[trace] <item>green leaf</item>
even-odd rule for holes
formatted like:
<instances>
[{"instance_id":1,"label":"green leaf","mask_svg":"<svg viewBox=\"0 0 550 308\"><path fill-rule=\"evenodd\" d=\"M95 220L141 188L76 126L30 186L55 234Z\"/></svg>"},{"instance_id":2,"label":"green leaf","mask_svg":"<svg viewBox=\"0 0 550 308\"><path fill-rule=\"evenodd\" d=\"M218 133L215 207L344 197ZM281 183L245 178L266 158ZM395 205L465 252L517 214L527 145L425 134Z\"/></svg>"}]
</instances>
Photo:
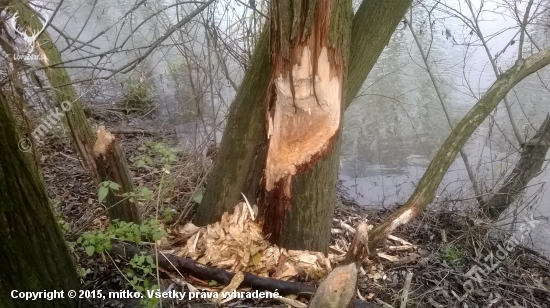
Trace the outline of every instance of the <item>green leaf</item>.
<instances>
[{"instance_id":1,"label":"green leaf","mask_svg":"<svg viewBox=\"0 0 550 308\"><path fill-rule=\"evenodd\" d=\"M148 262L146 263L153 264L154 264L154 261L152 257L151 256L147 256L146 261Z\"/></svg>"},{"instance_id":2,"label":"green leaf","mask_svg":"<svg viewBox=\"0 0 550 308\"><path fill-rule=\"evenodd\" d=\"M161 239L162 237L160 233L156 232L157 233L154 233L152 237L154 241L157 241Z\"/></svg>"},{"instance_id":3,"label":"green leaf","mask_svg":"<svg viewBox=\"0 0 550 308\"><path fill-rule=\"evenodd\" d=\"M213 280L212 279L209 283L209 286L216 286L218 284L217 281Z\"/></svg>"},{"instance_id":4,"label":"green leaf","mask_svg":"<svg viewBox=\"0 0 550 308\"><path fill-rule=\"evenodd\" d=\"M100 203L105 199L109 192L109 189L107 187L103 186L99 188L98 193L98 199Z\"/></svg>"},{"instance_id":5,"label":"green leaf","mask_svg":"<svg viewBox=\"0 0 550 308\"><path fill-rule=\"evenodd\" d=\"M113 190L118 191L120 187L120 185L114 182L109 182L109 187Z\"/></svg>"},{"instance_id":6,"label":"green leaf","mask_svg":"<svg viewBox=\"0 0 550 308\"><path fill-rule=\"evenodd\" d=\"M141 191L142 194L146 201L150 201L151 199L151 192L147 187L143 187Z\"/></svg>"},{"instance_id":7,"label":"green leaf","mask_svg":"<svg viewBox=\"0 0 550 308\"><path fill-rule=\"evenodd\" d=\"M193 201L197 203L198 204L200 204L202 202L203 196L203 192L201 189L200 192L199 190L193 198Z\"/></svg>"},{"instance_id":8,"label":"green leaf","mask_svg":"<svg viewBox=\"0 0 550 308\"><path fill-rule=\"evenodd\" d=\"M86 253L89 255L87 256L92 256L94 254L95 250L94 246L88 246L86 248L85 246Z\"/></svg>"}]
</instances>

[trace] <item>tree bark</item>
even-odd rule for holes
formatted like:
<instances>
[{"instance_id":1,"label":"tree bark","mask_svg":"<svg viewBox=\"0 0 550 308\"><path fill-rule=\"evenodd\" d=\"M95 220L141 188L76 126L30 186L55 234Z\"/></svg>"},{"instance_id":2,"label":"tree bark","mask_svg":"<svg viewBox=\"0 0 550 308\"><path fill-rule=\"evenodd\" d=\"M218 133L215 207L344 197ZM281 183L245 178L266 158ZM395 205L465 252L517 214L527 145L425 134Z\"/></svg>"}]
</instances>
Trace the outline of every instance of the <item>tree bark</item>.
<instances>
[{"instance_id":1,"label":"tree bark","mask_svg":"<svg viewBox=\"0 0 550 308\"><path fill-rule=\"evenodd\" d=\"M132 179L129 173L120 172L120 170L128 170L126 159L119 159L125 156L118 145L115 137L110 133L106 131L104 127L100 127L98 131L98 137L94 146L94 158L97 163L99 175L103 179L109 179L122 185L117 192L117 194L124 192L133 191ZM136 222L140 220L139 212L137 211L137 207L126 198L122 199L111 192L109 192L106 199L108 205L114 205L120 202L122 206L108 206L109 216L112 218L124 217L126 221L132 221Z\"/></svg>"},{"instance_id":2,"label":"tree bark","mask_svg":"<svg viewBox=\"0 0 550 308\"><path fill-rule=\"evenodd\" d=\"M530 181L540 172L546 157L546 154L550 148L550 116L547 116L545 120L533 138L528 141L522 148L521 156L517 164L511 173L506 178L503 185L496 194L493 195L487 204L485 209L487 216L496 221L502 213L516 200L516 196L522 192Z\"/></svg>"},{"instance_id":3,"label":"tree bark","mask_svg":"<svg viewBox=\"0 0 550 308\"><path fill-rule=\"evenodd\" d=\"M267 144L265 124L265 110L264 102L269 82L270 60L268 52L269 36L268 27L262 33L251 60L251 64L245 75L241 85L230 108L226 126L210 177L209 177L203 198L197 209L194 222L199 225L204 225L219 220L223 213L232 209L242 197L241 192L252 202L256 201L261 175L265 162Z\"/></svg>"},{"instance_id":4,"label":"tree bark","mask_svg":"<svg viewBox=\"0 0 550 308\"><path fill-rule=\"evenodd\" d=\"M514 86L526 77L547 65L550 64L550 48L547 48L528 58L516 61L515 65L499 76L496 81L460 122L441 146L439 150L431 162L415 190L407 202L376 227L369 234L369 250L373 252L379 242L399 226L407 223L425 208L433 199L436 190L445 174L460 150L475 130Z\"/></svg>"},{"instance_id":5,"label":"tree bark","mask_svg":"<svg viewBox=\"0 0 550 308\"><path fill-rule=\"evenodd\" d=\"M241 191L250 200L256 200L260 189L260 182L267 154L267 133L265 129L265 101L270 78L271 63L268 51L269 35L268 29L264 29L256 48L250 65L235 99L230 108L227 125L203 199L197 210L194 222L200 226L218 220L225 211L229 211L241 198ZM340 137L334 139L334 151L316 164L313 169L297 177L293 183L294 198L302 205L292 204L283 224L283 231L280 238L285 247L325 251L328 246L328 239L332 214L332 204L325 208L326 204L334 201L334 191L326 187L334 186L339 159ZM389 1L363 1L353 19L350 45L349 66L346 79L345 107L349 106L376 61L412 1L406 0L391 0ZM317 203L318 198L326 201Z\"/></svg>"},{"instance_id":6,"label":"tree bark","mask_svg":"<svg viewBox=\"0 0 550 308\"><path fill-rule=\"evenodd\" d=\"M22 138L16 127L5 96L0 91L0 262L2 270L0 270L0 307L79 307L78 299L67 298L67 290L80 290L79 279L62 234L55 217L50 206L49 200L35 165L27 155L18 149L18 141ZM52 300L39 299L34 301L16 298L12 298L13 290L21 292L65 291L65 297Z\"/></svg>"},{"instance_id":7,"label":"tree bark","mask_svg":"<svg viewBox=\"0 0 550 308\"><path fill-rule=\"evenodd\" d=\"M39 55L52 88L54 89L53 93L54 101L58 111L63 110L65 115L64 121L72 135L72 140L75 150L80 156L82 164L97 184L109 180L118 183L121 187L119 194L134 191L131 173L127 166L126 159L122 150L118 145L114 145L113 153L110 157L112 161L96 161L93 150L96 141L96 137L86 117L79 99L72 85L70 77L63 66L61 55L47 31L43 31L34 44L35 50ZM9 9L12 14L18 13L17 22L25 32L31 33L43 27L41 21L36 17L36 13L27 2L19 0L8 0ZM111 214L119 214L123 216L109 217L112 219L139 222L139 216L135 204L127 201L123 201L117 197L108 199L108 207L117 208ZM124 213L134 213L137 215L125 216ZM107 168L107 172L100 172L100 169ZM112 175L119 175L118 180L124 180L124 182L117 181L117 177ZM98 164L105 164L99 167Z\"/></svg>"},{"instance_id":8,"label":"tree bark","mask_svg":"<svg viewBox=\"0 0 550 308\"><path fill-rule=\"evenodd\" d=\"M279 0L271 2L270 52L272 60L270 82L266 94L268 151L261 185L259 222L263 225L264 234L268 234L272 242L291 249L295 248L295 238L283 233L295 235L297 230L313 233L313 237L308 237L316 250L324 250L317 242L327 242L331 232L317 233L324 230L311 226L310 221L322 221L324 225L330 225L330 217L334 203L337 163L326 163L325 158L329 160L341 130L344 95L344 77L349 45L349 30L351 19L351 4L336 0L308 1ZM294 208L304 206L320 210L310 212L310 216L294 219L298 224L289 224L286 217L294 213L291 203ZM302 188L303 182L298 180L302 174L306 176L308 183L317 187ZM323 173L313 167L317 164L322 165Z\"/></svg>"}]
</instances>

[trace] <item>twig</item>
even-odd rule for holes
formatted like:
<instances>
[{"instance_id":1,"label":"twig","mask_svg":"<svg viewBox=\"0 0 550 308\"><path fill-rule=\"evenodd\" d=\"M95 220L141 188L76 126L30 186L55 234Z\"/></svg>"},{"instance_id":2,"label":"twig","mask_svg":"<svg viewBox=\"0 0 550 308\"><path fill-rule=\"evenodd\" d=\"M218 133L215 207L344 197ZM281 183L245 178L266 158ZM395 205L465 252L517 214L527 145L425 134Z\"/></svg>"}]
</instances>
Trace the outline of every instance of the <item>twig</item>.
<instances>
[{"instance_id":1,"label":"twig","mask_svg":"<svg viewBox=\"0 0 550 308\"><path fill-rule=\"evenodd\" d=\"M406 308L406 306L408 299L409 292L412 280L413 274L413 273L409 271L407 274L403 291L402 299L401 303L400 308Z\"/></svg>"}]
</instances>

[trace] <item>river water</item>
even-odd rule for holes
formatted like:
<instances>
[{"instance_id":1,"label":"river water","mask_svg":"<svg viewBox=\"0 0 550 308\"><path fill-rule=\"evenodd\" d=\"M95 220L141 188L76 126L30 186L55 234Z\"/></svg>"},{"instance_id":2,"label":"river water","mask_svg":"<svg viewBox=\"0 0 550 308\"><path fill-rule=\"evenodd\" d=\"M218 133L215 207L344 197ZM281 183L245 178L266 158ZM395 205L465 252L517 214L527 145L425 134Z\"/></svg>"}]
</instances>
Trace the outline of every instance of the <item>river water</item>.
<instances>
[{"instance_id":1,"label":"river water","mask_svg":"<svg viewBox=\"0 0 550 308\"><path fill-rule=\"evenodd\" d=\"M410 30L401 23L364 85L362 93L348 109L346 113L340 173L340 179L353 197L362 205L386 206L405 202L415 188L431 160L451 130ZM435 9L432 15L432 24L426 20L427 12L421 8L415 8L413 16L413 27L426 52L430 46L429 63L435 75L453 124L458 122L496 79L485 50L480 46L471 46L479 43L461 21ZM479 128L464 147L477 180L484 187L490 189L506 170L510 170L517 158L508 140L517 145L504 104L500 104L496 111ZM534 75L522 81L508 97L516 123L523 133L528 131L531 137L534 129L539 127L550 110L550 93L543 86L538 76ZM486 3L480 26L486 36L508 29L488 42L493 56L509 44L496 65L504 70L513 64L517 57L517 44L509 46L512 39L518 41L516 24L514 20L501 14L503 8ZM471 185L462 160L459 155L445 177L438 191L439 201L459 200L473 197ZM550 214L550 199L544 195L545 184L550 178L547 170L532 181L523 204L529 204L529 208L523 211L535 212L535 217ZM538 18L539 25L527 28L540 46L548 46L549 18L548 12ZM550 227L547 220L536 229L539 249L549 252ZM467 16L471 16L463 2L461 9L456 1L447 1L447 5L452 6ZM550 69L541 70L540 75L547 86L550 80ZM526 43L523 52L531 52L533 47ZM472 42L470 46L464 44Z\"/></svg>"},{"instance_id":2,"label":"river water","mask_svg":"<svg viewBox=\"0 0 550 308\"><path fill-rule=\"evenodd\" d=\"M339 177L344 187L359 204L366 206L388 206L404 202L414 189L436 152L451 130L410 30L401 23L366 81L360 94L346 112ZM175 127L182 146L197 144L197 140L212 139L219 142L221 129L212 133L212 128L222 123L222 115L235 93L219 67L216 57L211 59L212 75L221 97L211 95L204 75L195 86L206 88L201 99L207 102L202 108L202 116L208 121L197 121L196 95L189 89L189 72L194 73L193 65L181 59L184 51L197 53L194 61L205 63L205 34L198 22L191 22L168 39L138 66L142 78L149 79L159 105L155 113L158 121ZM484 49L461 20L442 11L443 3L471 17L467 7L462 1L443 1L439 8L432 11L428 22L428 12L419 5L413 11L412 25L426 52L429 48L429 61L453 123L457 123L496 79ZM108 50L119 45L128 34L133 33L120 52L102 57L99 66L108 69L119 67L140 56L146 50L138 48L150 44L190 11L171 8L156 16L151 15L162 6L170 6L172 1L146 2L125 18L120 18L137 3L125 0L111 0L99 1L86 0L82 1L65 1L52 24L84 42L100 35L85 48L65 50L63 59L74 59ZM474 134L465 147L472 169L483 187L490 189L506 170L512 167L517 158L508 140L517 145L503 103ZM533 75L522 82L508 95L518 127L531 136L550 110L549 93L541 83L539 76ZM509 45L496 64L504 70L516 61L518 43L509 46L512 39L518 41L516 21L507 12L503 4L486 3L479 22L483 33L490 38L489 47L493 55ZM438 201L472 198L471 185L459 155L438 190ZM78 88L85 98L116 97L124 93L126 81L130 74L119 74L105 82L85 82ZM525 197L535 217L550 215L550 199L543 193L550 174L546 171L533 180ZM220 1L213 12L218 27L232 30L243 8ZM528 31L541 47L549 46L550 13L539 14ZM549 252L550 226L545 220L535 230L538 249ZM69 69L75 79L110 76L110 71L74 67ZM228 65L229 74L238 82L242 77L243 67L229 60ZM544 68L539 75L548 88L550 71ZM80 60L71 65L97 65L94 61ZM527 43L523 50L529 55L534 47ZM60 37L58 46L68 46L67 42ZM524 12L526 0L519 4L519 11ZM150 17L139 29L140 22ZM191 41L188 35L198 35Z\"/></svg>"}]
</instances>

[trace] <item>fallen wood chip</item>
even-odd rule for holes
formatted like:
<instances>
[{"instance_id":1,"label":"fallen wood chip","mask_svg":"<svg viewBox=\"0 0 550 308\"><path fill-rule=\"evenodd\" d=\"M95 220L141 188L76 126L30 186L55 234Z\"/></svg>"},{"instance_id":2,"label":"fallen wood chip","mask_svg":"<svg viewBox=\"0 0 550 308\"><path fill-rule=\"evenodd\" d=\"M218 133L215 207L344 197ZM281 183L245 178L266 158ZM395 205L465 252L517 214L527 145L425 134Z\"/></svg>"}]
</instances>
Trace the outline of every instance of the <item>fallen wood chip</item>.
<instances>
[{"instance_id":1,"label":"fallen wood chip","mask_svg":"<svg viewBox=\"0 0 550 308\"><path fill-rule=\"evenodd\" d=\"M243 281L244 279L244 274L241 272L237 272L233 277L228 285L221 290L221 293L225 292L231 294L225 299L224 300L222 296L218 298L222 301L219 303L226 302L227 302L233 299L231 292L235 291Z\"/></svg>"},{"instance_id":2,"label":"fallen wood chip","mask_svg":"<svg viewBox=\"0 0 550 308\"><path fill-rule=\"evenodd\" d=\"M400 246L391 246L387 247L387 250L394 251L405 251L416 248L413 246L406 245L402 245Z\"/></svg>"},{"instance_id":3,"label":"fallen wood chip","mask_svg":"<svg viewBox=\"0 0 550 308\"><path fill-rule=\"evenodd\" d=\"M411 243L407 241L392 235L388 235L388 239L402 243L403 245L407 245L417 247Z\"/></svg>"},{"instance_id":4,"label":"fallen wood chip","mask_svg":"<svg viewBox=\"0 0 550 308\"><path fill-rule=\"evenodd\" d=\"M236 274L229 271L201 264L191 259L168 254L163 254L159 253L157 256L159 269L160 268L168 272L187 273L206 281L214 280L221 284L226 285L230 283ZM261 277L248 273L242 273L244 277L239 287L248 286L254 289L275 292L283 296L294 294L298 294L307 298L315 294L317 288L299 282L283 281L270 278ZM117 256L122 258L129 259L136 255L141 255L141 251L138 247L125 243L113 241L111 252ZM354 300L349 308L380 308L376 304L359 300ZM191 291L200 291L190 284L186 283Z\"/></svg>"},{"instance_id":5,"label":"fallen wood chip","mask_svg":"<svg viewBox=\"0 0 550 308\"><path fill-rule=\"evenodd\" d=\"M307 305L299 301L292 299L291 299L284 297L278 297L277 300L293 307L300 308L307 308ZM271 295L271 292L267 291L266 292L266 293Z\"/></svg>"},{"instance_id":6,"label":"fallen wood chip","mask_svg":"<svg viewBox=\"0 0 550 308\"><path fill-rule=\"evenodd\" d=\"M200 229L192 225L188 225L173 235L188 239L186 242L176 239L175 242L186 244L175 254L181 257L189 257L200 263L233 271L240 271L253 273L259 276L268 277L275 271L273 277L282 280L287 280L300 273L304 273L313 279L322 279L331 271L330 262L323 253L282 249L269 243L264 236L260 225L253 220L257 214L257 207L245 202L241 202L235 206L232 213L226 212L222 215L221 220ZM284 266L278 263L283 255L285 256Z\"/></svg>"},{"instance_id":7,"label":"fallen wood chip","mask_svg":"<svg viewBox=\"0 0 550 308\"><path fill-rule=\"evenodd\" d=\"M386 259L393 262L399 262L399 257L394 256L390 255L380 252L376 254L378 255L378 256L382 258Z\"/></svg>"}]
</instances>

